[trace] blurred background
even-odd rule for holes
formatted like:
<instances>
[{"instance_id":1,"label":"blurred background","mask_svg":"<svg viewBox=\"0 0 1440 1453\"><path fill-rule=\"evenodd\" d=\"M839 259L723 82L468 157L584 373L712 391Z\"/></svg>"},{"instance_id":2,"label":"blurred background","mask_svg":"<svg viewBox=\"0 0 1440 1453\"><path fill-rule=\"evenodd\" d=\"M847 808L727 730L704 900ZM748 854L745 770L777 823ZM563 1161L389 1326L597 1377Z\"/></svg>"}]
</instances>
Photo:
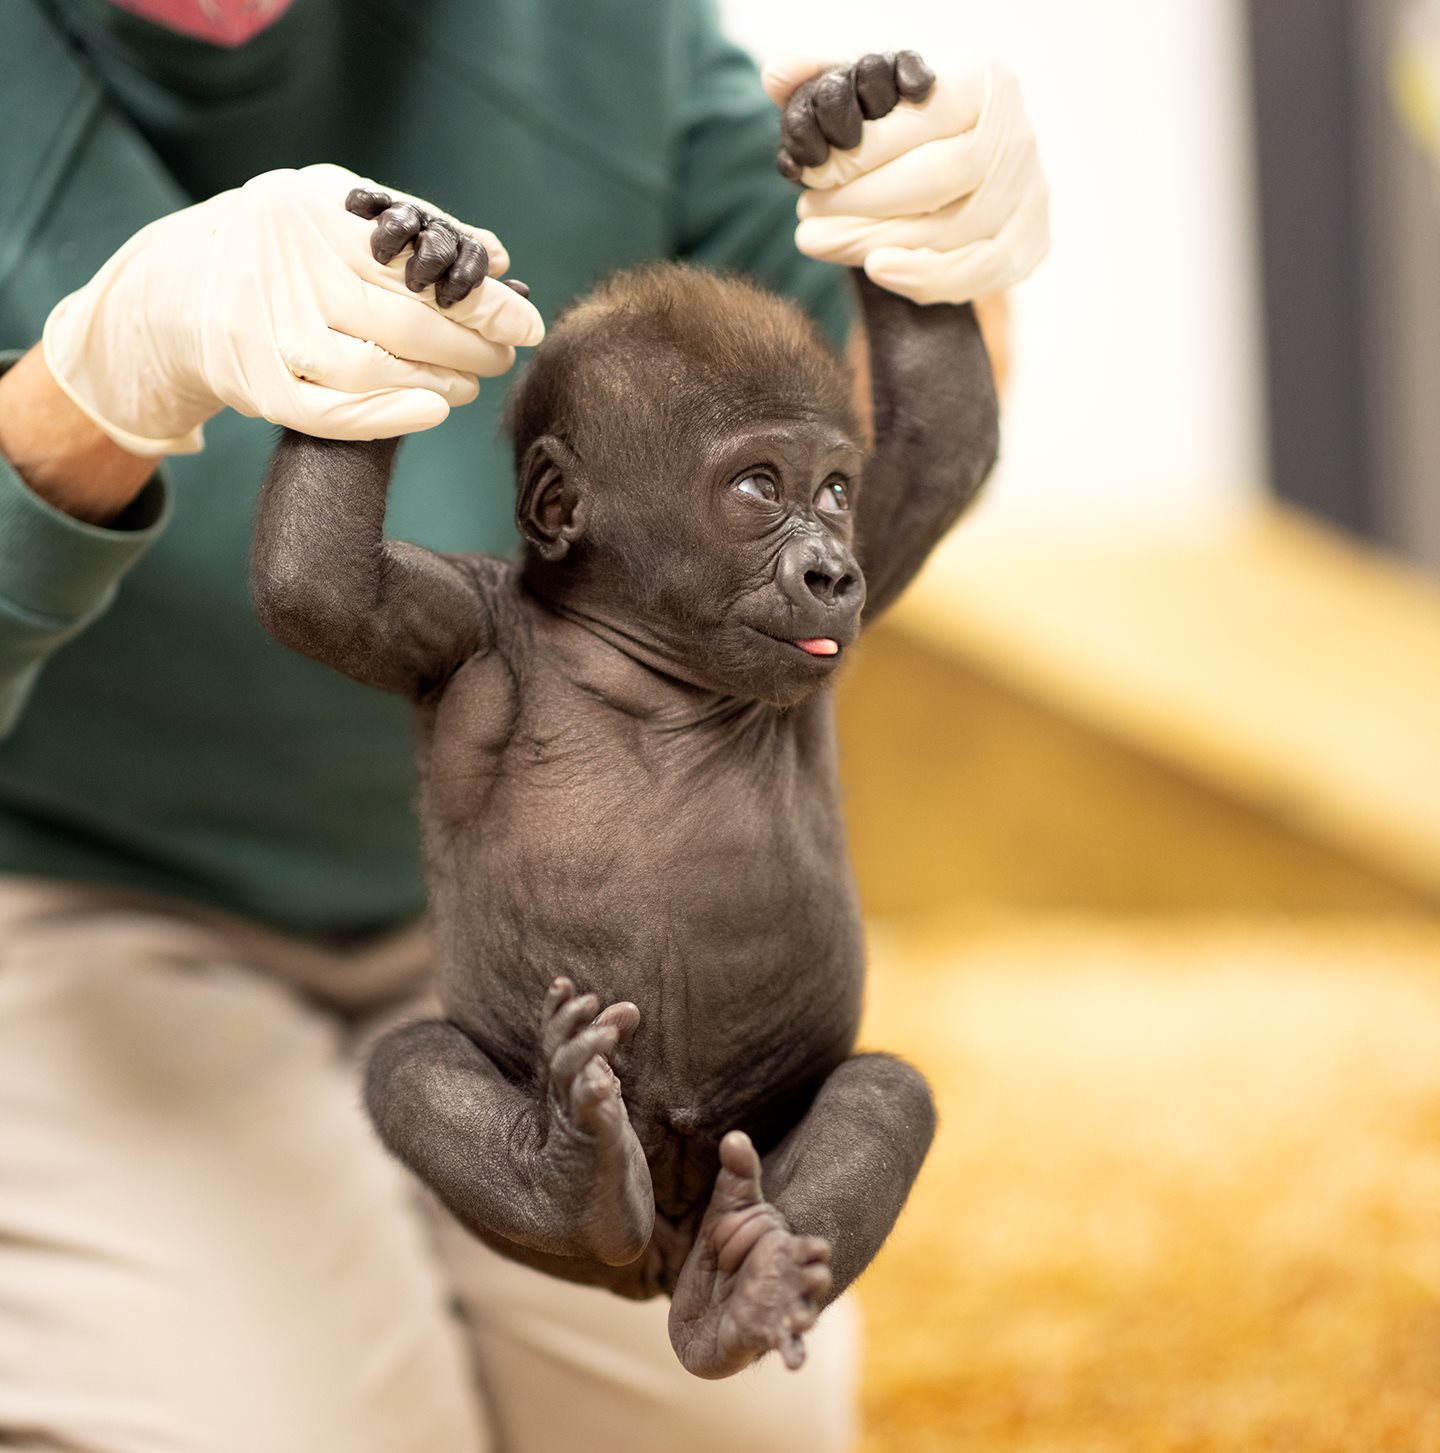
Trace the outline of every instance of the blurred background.
<instances>
[{"instance_id":1,"label":"blurred background","mask_svg":"<svg viewBox=\"0 0 1440 1453\"><path fill-rule=\"evenodd\" d=\"M758 54L914 47L931 56L1000 53L1019 71L1053 189L1054 255L1013 297L1003 463L984 500L865 649L843 691L847 786L855 859L872 925L874 968L867 1039L915 1059L938 1087L943 1130L901 1228L862 1286L869 1322L866 1450L1440 1450L1440 4L1423 0L906 0L722 1L731 33Z\"/></svg>"}]
</instances>

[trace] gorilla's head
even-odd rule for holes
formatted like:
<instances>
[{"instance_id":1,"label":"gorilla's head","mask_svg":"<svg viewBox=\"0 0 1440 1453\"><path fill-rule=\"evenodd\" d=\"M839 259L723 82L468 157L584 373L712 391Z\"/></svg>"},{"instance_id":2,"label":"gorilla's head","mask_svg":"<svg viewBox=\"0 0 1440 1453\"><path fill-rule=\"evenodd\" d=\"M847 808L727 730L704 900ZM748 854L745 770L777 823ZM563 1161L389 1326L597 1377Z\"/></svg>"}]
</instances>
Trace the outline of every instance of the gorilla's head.
<instances>
[{"instance_id":1,"label":"gorilla's head","mask_svg":"<svg viewBox=\"0 0 1440 1453\"><path fill-rule=\"evenodd\" d=\"M525 583L555 608L627 636L692 680L732 695L791 706L823 683L858 632L865 585L853 551L852 506L864 458L848 372L800 309L746 281L678 264L656 264L616 275L561 318L525 369L506 404L517 469L517 521L526 543Z\"/></svg>"}]
</instances>

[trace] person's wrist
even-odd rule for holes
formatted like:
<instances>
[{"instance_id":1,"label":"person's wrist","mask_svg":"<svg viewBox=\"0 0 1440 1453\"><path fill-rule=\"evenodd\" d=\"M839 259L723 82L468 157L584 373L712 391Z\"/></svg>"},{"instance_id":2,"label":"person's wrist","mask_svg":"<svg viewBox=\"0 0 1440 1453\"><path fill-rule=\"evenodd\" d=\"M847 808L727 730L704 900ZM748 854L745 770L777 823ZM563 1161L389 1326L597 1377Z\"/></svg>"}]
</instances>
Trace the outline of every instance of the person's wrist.
<instances>
[{"instance_id":1,"label":"person's wrist","mask_svg":"<svg viewBox=\"0 0 1440 1453\"><path fill-rule=\"evenodd\" d=\"M61 511L87 523L103 525L113 522L134 500L156 468L158 459L133 454L118 445L68 397L52 375L38 344L0 376L0 452L33 492Z\"/></svg>"},{"instance_id":2,"label":"person's wrist","mask_svg":"<svg viewBox=\"0 0 1440 1453\"><path fill-rule=\"evenodd\" d=\"M201 358L204 302L186 282L183 254L195 251L195 240L162 235L160 230L187 215L182 211L139 231L83 288L61 299L47 316L39 348L50 383L64 394L76 410L123 452L144 458L199 452L203 447L203 424L223 407L207 384Z\"/></svg>"}]
</instances>

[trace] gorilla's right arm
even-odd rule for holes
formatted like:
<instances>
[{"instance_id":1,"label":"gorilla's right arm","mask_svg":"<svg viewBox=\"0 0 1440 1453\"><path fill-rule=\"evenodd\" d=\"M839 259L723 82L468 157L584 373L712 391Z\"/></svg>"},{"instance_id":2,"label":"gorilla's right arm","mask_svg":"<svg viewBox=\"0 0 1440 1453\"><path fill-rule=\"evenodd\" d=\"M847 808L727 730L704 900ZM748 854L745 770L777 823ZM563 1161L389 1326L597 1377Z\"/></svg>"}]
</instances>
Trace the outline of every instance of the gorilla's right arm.
<instances>
[{"instance_id":1,"label":"gorilla's right arm","mask_svg":"<svg viewBox=\"0 0 1440 1453\"><path fill-rule=\"evenodd\" d=\"M363 683L420 700L439 688L464 661L493 642L483 558L443 556L416 546L383 538L386 498L398 440L348 442L316 439L287 430L272 458L261 493L251 560L251 592L262 624L278 641Z\"/></svg>"}]
</instances>

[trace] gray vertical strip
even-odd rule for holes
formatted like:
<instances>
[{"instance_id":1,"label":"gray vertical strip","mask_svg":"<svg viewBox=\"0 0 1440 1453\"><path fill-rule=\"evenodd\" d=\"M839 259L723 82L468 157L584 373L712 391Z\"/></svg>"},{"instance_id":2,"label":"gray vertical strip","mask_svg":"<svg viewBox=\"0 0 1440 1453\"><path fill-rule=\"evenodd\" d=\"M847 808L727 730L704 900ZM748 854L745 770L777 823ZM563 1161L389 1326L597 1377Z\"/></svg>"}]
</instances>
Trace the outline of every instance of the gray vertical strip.
<instances>
[{"instance_id":1,"label":"gray vertical strip","mask_svg":"<svg viewBox=\"0 0 1440 1453\"><path fill-rule=\"evenodd\" d=\"M1408 0L1366 0L1354 9L1357 94L1359 237L1361 248L1363 381L1374 524L1381 539L1405 555L1440 571L1440 186L1419 144L1404 132L1391 99L1389 79L1394 47Z\"/></svg>"},{"instance_id":2,"label":"gray vertical strip","mask_svg":"<svg viewBox=\"0 0 1440 1453\"><path fill-rule=\"evenodd\" d=\"M1353 530L1372 535L1377 524L1366 464L1359 251L1356 233L1357 216L1352 5L1346 0L1249 0L1253 91L1258 147L1272 476L1279 495Z\"/></svg>"}]
</instances>

